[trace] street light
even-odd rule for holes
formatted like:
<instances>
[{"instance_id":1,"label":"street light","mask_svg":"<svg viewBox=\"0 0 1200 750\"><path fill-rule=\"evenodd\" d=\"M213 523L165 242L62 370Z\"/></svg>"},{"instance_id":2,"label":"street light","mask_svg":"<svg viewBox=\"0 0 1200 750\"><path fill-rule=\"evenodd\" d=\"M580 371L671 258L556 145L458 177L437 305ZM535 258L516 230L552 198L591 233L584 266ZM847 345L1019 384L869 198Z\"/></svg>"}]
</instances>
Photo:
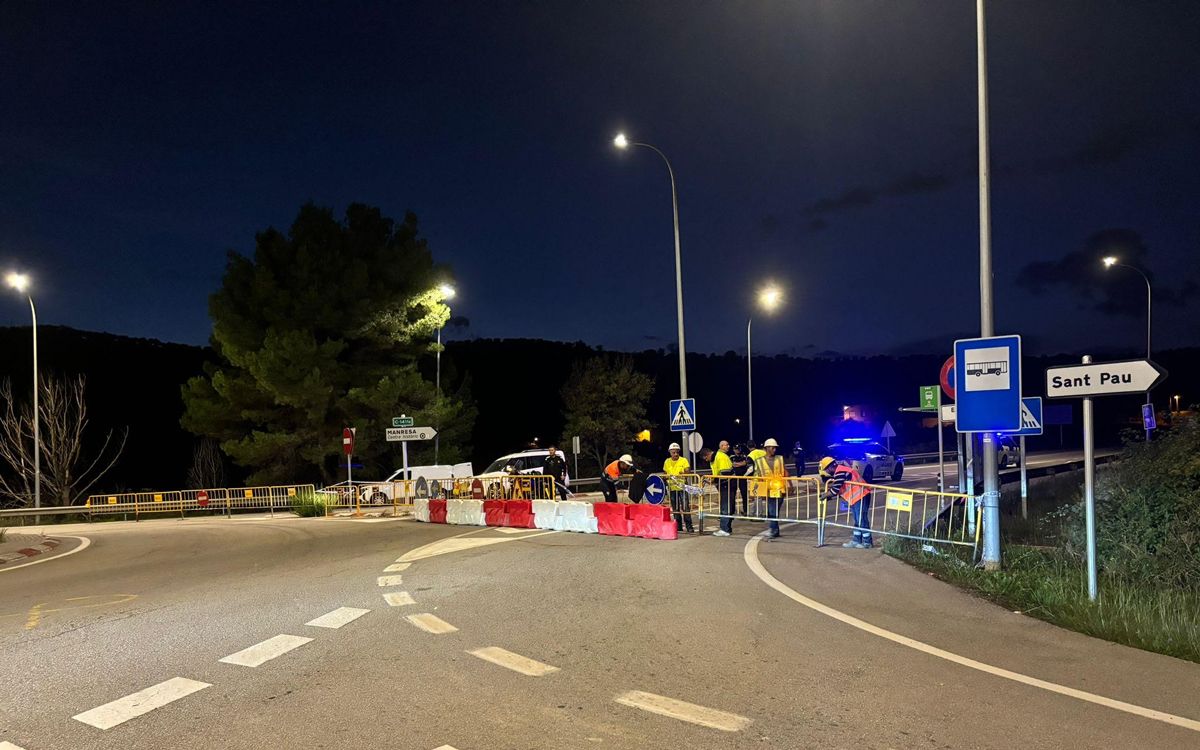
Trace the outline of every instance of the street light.
<instances>
[{"instance_id":1,"label":"street light","mask_svg":"<svg viewBox=\"0 0 1200 750\"><path fill-rule=\"evenodd\" d=\"M440 384L440 368L442 345L442 330L446 324L442 323L437 330L436 365L435 383L436 401L438 410L436 416L434 428L440 430L441 389ZM440 301L454 298L456 294L455 288L449 284L443 282L435 289ZM434 465L438 464L440 453L440 435L435 434L434 438L435 444L435 456Z\"/></svg>"},{"instance_id":2,"label":"street light","mask_svg":"<svg viewBox=\"0 0 1200 750\"><path fill-rule=\"evenodd\" d=\"M753 425L752 371L751 331L752 316L747 320L747 381L748 403L748 430L749 438L752 442L754 438ZM783 296L782 292L775 284L770 284L759 291L757 298L759 306L767 313L771 313L781 304Z\"/></svg>"},{"instance_id":3,"label":"street light","mask_svg":"<svg viewBox=\"0 0 1200 750\"><path fill-rule=\"evenodd\" d=\"M1145 283L1147 291L1146 351L1146 359L1151 360L1152 291L1151 283L1147 275L1138 267L1120 262L1117 256L1107 256L1101 260L1105 268L1122 267L1133 271L1140 275ZM1146 405L1152 404L1150 391L1146 391ZM1151 429L1146 429L1146 439L1149 443L1151 437Z\"/></svg>"},{"instance_id":4,"label":"street light","mask_svg":"<svg viewBox=\"0 0 1200 750\"><path fill-rule=\"evenodd\" d=\"M612 144L619 149L626 150L631 146L647 148L659 155L667 166L671 187L673 214L677 313L680 398L687 399L687 390L682 283L679 224L677 194L674 171L665 154L653 145L629 140L623 132L615 136ZM683 443L687 444L687 436L685 432Z\"/></svg>"},{"instance_id":5,"label":"street light","mask_svg":"<svg viewBox=\"0 0 1200 750\"><path fill-rule=\"evenodd\" d=\"M10 272L5 276L5 282L9 287L26 296L30 305L32 320L33 370L33 430L34 452L34 509L40 508L40 444L39 425L40 421L39 404L39 385L37 335L37 320L36 309L31 294L26 292L30 286L30 278L25 274Z\"/></svg>"}]
</instances>

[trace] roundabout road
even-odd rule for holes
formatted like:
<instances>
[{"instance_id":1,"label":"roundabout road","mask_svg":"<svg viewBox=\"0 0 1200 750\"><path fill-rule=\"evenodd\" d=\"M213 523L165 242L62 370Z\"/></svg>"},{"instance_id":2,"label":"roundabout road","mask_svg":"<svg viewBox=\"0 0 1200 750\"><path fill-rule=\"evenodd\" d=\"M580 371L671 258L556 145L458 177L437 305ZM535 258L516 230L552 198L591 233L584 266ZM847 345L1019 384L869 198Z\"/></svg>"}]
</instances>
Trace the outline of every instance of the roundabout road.
<instances>
[{"instance_id":1,"label":"roundabout road","mask_svg":"<svg viewBox=\"0 0 1200 750\"><path fill-rule=\"evenodd\" d=\"M85 597L101 606L45 612L34 629L21 617L0 618L0 643L6 655L0 687L0 740L25 748L395 747L400 749L621 748L1196 747L1200 731L1040 687L1037 680L1182 718L1196 719L1200 666L1078 636L976 600L875 552L812 548L805 526L787 528L782 541L763 546L746 536L685 538L675 542L380 521L281 519L168 522L88 527L92 547L80 554L6 576L0 594L0 614L26 613L40 603ZM1026 683L913 647L907 639L1035 681Z\"/></svg>"}]
</instances>

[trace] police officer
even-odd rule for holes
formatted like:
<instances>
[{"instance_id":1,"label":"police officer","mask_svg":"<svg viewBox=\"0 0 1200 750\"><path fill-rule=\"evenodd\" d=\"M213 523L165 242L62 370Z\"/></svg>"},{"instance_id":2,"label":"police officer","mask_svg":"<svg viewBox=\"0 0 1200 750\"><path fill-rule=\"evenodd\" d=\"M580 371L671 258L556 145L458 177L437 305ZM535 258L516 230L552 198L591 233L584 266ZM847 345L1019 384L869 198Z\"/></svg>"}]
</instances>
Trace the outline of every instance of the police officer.
<instances>
[{"instance_id":1,"label":"police officer","mask_svg":"<svg viewBox=\"0 0 1200 750\"><path fill-rule=\"evenodd\" d=\"M745 453L745 448L739 444L734 446L732 455L730 456L733 476L744 477L753 472L753 464ZM734 481L731 493L731 497L736 507L736 495L740 493L741 497L741 516L748 516L748 480L743 478Z\"/></svg>"},{"instance_id":2,"label":"police officer","mask_svg":"<svg viewBox=\"0 0 1200 750\"><path fill-rule=\"evenodd\" d=\"M563 456L557 452L556 446L550 445L548 449L548 454L543 465L543 473L550 478L554 485L550 492L545 494L553 498L555 488L563 501L567 500L567 485L568 479L567 464Z\"/></svg>"}]
</instances>

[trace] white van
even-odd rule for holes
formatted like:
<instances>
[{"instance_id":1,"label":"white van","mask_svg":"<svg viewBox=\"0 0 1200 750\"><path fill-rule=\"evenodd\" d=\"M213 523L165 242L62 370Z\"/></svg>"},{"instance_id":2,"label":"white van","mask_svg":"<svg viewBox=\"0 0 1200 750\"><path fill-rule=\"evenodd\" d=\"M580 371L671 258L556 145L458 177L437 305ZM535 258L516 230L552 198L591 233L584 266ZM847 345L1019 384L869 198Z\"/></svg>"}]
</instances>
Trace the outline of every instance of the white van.
<instances>
[{"instance_id":1,"label":"white van","mask_svg":"<svg viewBox=\"0 0 1200 750\"><path fill-rule=\"evenodd\" d=\"M360 502L379 505L392 503L393 494L400 485L396 484L406 479L415 480L423 477L426 481L468 478L473 475L473 468L470 462L450 465L409 466L406 478L404 469L397 470L382 482L376 483L365 483L359 486Z\"/></svg>"}]
</instances>

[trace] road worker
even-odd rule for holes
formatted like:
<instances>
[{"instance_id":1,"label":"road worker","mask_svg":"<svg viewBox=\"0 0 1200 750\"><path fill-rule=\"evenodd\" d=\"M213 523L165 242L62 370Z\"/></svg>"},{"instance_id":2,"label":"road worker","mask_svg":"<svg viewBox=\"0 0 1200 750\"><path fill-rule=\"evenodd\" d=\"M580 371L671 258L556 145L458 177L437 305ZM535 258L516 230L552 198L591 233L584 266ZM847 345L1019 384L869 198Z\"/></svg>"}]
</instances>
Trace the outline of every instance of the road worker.
<instances>
[{"instance_id":1,"label":"road worker","mask_svg":"<svg viewBox=\"0 0 1200 750\"><path fill-rule=\"evenodd\" d=\"M720 507L719 530L714 532L714 536L730 537L732 530L732 517L735 513L735 503L734 492L736 480L731 477L734 471L732 460L729 455L730 445L728 441L721 440L716 453L710 448L706 448L703 454L704 459L710 464L712 474L717 485Z\"/></svg>"},{"instance_id":2,"label":"road worker","mask_svg":"<svg viewBox=\"0 0 1200 750\"><path fill-rule=\"evenodd\" d=\"M850 463L840 463L831 456L826 456L819 462L819 474L824 483L823 499L827 502L845 501L850 510L853 521L852 540L842 544L844 548L867 549L873 546L870 522L871 492L864 484L861 474Z\"/></svg>"},{"instance_id":3,"label":"road worker","mask_svg":"<svg viewBox=\"0 0 1200 750\"><path fill-rule=\"evenodd\" d=\"M784 457L776 455L778 444L773 438L765 441L762 451L762 456L755 461L755 483L761 487L762 496L767 499L767 516L770 520L769 525L768 542L780 536L778 519L781 506L786 496L786 482L787 472Z\"/></svg>"},{"instance_id":4,"label":"road worker","mask_svg":"<svg viewBox=\"0 0 1200 750\"><path fill-rule=\"evenodd\" d=\"M766 496L766 484L759 481L752 481L748 483L748 487L754 508L753 515L761 518L763 512L761 500ZM757 447L753 439L746 442L747 457L749 461L749 474L755 474L757 461L766 455L766 451L762 448Z\"/></svg>"},{"instance_id":5,"label":"road worker","mask_svg":"<svg viewBox=\"0 0 1200 750\"><path fill-rule=\"evenodd\" d=\"M677 443L671 443L668 448L669 457L665 460L663 465L671 506L675 516L677 531L682 531L685 525L688 533L694 533L693 523L687 494L684 488L685 480L684 475L688 474L691 468L687 458L681 456L681 446Z\"/></svg>"},{"instance_id":6,"label":"road worker","mask_svg":"<svg viewBox=\"0 0 1200 750\"><path fill-rule=\"evenodd\" d=\"M633 458L628 454L623 454L620 458L608 464L602 473L601 480L601 489L606 502L618 502L617 485L623 473L630 472L633 468Z\"/></svg>"}]
</instances>

